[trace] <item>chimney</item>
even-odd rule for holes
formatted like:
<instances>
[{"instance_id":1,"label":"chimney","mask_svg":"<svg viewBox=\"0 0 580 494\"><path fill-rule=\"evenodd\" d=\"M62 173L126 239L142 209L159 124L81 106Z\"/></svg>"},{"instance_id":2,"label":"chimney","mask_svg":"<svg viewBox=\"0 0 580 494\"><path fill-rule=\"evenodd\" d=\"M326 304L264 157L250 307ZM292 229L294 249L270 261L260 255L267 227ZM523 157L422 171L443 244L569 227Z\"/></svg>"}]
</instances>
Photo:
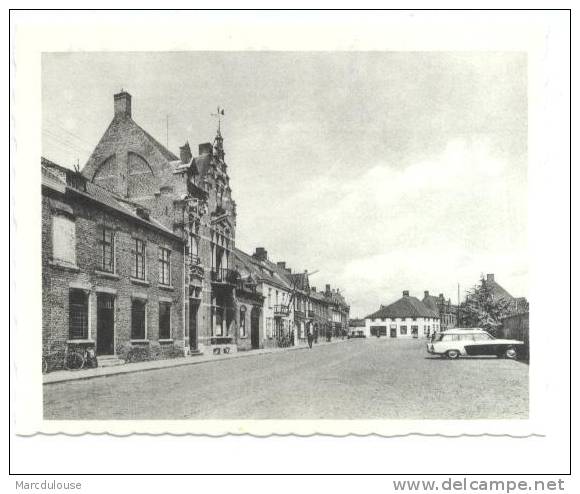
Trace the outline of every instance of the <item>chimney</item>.
<instances>
[{"instance_id":1,"label":"chimney","mask_svg":"<svg viewBox=\"0 0 580 494\"><path fill-rule=\"evenodd\" d=\"M119 93L114 95L114 112L115 116L131 117L131 96L128 92L122 91Z\"/></svg>"},{"instance_id":2,"label":"chimney","mask_svg":"<svg viewBox=\"0 0 580 494\"><path fill-rule=\"evenodd\" d=\"M404 290L403 293L403 297L407 297L409 296L409 292L408 290Z\"/></svg>"},{"instance_id":3,"label":"chimney","mask_svg":"<svg viewBox=\"0 0 580 494\"><path fill-rule=\"evenodd\" d=\"M429 291L427 290L424 291L424 296L425 298L429 297Z\"/></svg>"},{"instance_id":4,"label":"chimney","mask_svg":"<svg viewBox=\"0 0 580 494\"><path fill-rule=\"evenodd\" d=\"M487 280L488 282L492 282L496 281L494 279L494 274L487 274Z\"/></svg>"},{"instance_id":5,"label":"chimney","mask_svg":"<svg viewBox=\"0 0 580 494\"><path fill-rule=\"evenodd\" d=\"M326 293L330 293L331 291L330 284L326 284Z\"/></svg>"},{"instance_id":6,"label":"chimney","mask_svg":"<svg viewBox=\"0 0 580 494\"><path fill-rule=\"evenodd\" d=\"M262 247L256 247L254 255L253 253L253 257L261 261L265 261L268 259L267 255L267 251Z\"/></svg>"},{"instance_id":7,"label":"chimney","mask_svg":"<svg viewBox=\"0 0 580 494\"><path fill-rule=\"evenodd\" d=\"M213 151L213 147L211 143L201 143L203 144L199 144L199 156L206 155L212 155Z\"/></svg>"},{"instance_id":8,"label":"chimney","mask_svg":"<svg viewBox=\"0 0 580 494\"><path fill-rule=\"evenodd\" d=\"M189 163L192 157L192 155L190 147L188 142L187 142L182 146L180 148L180 156L181 162L185 164Z\"/></svg>"},{"instance_id":9,"label":"chimney","mask_svg":"<svg viewBox=\"0 0 580 494\"><path fill-rule=\"evenodd\" d=\"M283 270L285 271L286 269L286 262L279 261L278 263L277 261L277 266Z\"/></svg>"}]
</instances>

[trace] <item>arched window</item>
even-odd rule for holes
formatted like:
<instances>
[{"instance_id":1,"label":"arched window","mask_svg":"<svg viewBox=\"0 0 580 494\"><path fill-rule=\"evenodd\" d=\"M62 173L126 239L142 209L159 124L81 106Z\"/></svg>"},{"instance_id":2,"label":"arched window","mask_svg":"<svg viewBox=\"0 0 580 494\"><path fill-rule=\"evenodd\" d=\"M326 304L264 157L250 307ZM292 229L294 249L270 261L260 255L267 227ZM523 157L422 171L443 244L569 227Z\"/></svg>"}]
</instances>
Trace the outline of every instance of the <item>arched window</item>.
<instances>
[{"instance_id":1,"label":"arched window","mask_svg":"<svg viewBox=\"0 0 580 494\"><path fill-rule=\"evenodd\" d=\"M243 306L240 309L240 321L239 325L240 329L240 337L246 337L246 308L247 307Z\"/></svg>"},{"instance_id":2,"label":"arched window","mask_svg":"<svg viewBox=\"0 0 580 494\"><path fill-rule=\"evenodd\" d=\"M129 151L128 159L127 193L129 197L135 197L151 195L155 192L155 184L153 172L149 164L144 158L137 154Z\"/></svg>"}]
</instances>

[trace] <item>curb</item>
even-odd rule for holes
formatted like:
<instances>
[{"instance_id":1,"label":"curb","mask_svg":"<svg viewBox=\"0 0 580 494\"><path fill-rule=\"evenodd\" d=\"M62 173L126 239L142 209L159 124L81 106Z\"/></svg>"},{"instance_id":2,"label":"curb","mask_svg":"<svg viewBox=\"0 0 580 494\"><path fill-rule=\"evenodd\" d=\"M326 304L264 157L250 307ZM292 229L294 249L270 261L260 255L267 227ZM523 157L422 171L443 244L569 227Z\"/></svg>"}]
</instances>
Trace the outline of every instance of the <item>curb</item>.
<instances>
[{"instance_id":1,"label":"curb","mask_svg":"<svg viewBox=\"0 0 580 494\"><path fill-rule=\"evenodd\" d=\"M302 345L281 349L274 349L257 353L251 351L237 352L236 354L228 356L221 356L209 359L198 360L194 357L183 357L183 360L179 359L171 360L159 360L160 365L154 365L150 367L138 368L128 366L140 364L125 364L121 366L108 368L119 370L98 374L76 375L70 373L75 371L65 371L67 374L50 379L50 374L47 375L48 379L43 378L43 386L74 381L79 381L98 378L104 378L117 375L151 371L193 365L197 365L241 358L256 357L263 355L271 355L271 354L308 349L307 345ZM338 340L338 341L324 344L323 346L330 344L334 344L349 340ZM171 365L166 363L171 361Z\"/></svg>"}]
</instances>

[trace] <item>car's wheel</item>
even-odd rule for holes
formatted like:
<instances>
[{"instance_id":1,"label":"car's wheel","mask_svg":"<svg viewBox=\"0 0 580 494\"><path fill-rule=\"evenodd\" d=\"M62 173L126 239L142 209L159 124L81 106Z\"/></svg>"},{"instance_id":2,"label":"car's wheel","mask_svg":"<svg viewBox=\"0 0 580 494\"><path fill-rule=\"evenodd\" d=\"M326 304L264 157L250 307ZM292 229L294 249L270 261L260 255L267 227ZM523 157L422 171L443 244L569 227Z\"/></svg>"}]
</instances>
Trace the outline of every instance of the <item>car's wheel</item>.
<instances>
[{"instance_id":1,"label":"car's wheel","mask_svg":"<svg viewBox=\"0 0 580 494\"><path fill-rule=\"evenodd\" d=\"M517 357L517 351L514 347L511 347L507 348L504 355L505 355L505 358L512 359L516 359Z\"/></svg>"},{"instance_id":2,"label":"car's wheel","mask_svg":"<svg viewBox=\"0 0 580 494\"><path fill-rule=\"evenodd\" d=\"M447 358L452 359L456 359L459 357L460 353L458 350L448 350L446 353Z\"/></svg>"}]
</instances>

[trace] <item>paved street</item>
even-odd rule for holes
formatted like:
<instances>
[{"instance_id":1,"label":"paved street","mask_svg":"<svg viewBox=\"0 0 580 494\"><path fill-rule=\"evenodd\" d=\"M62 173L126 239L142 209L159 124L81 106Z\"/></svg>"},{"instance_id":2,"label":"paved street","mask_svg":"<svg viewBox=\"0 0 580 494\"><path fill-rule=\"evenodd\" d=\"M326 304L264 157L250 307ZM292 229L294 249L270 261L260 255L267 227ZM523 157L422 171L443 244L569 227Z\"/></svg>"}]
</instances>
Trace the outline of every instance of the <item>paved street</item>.
<instances>
[{"instance_id":1,"label":"paved street","mask_svg":"<svg viewBox=\"0 0 580 494\"><path fill-rule=\"evenodd\" d=\"M55 384L44 385L45 419L384 419L463 419L528 418L528 366L520 362L490 358L468 358L452 361L430 356L425 352L425 341L373 339L353 340L341 344L316 346L312 350L308 349L143 372Z\"/></svg>"}]
</instances>

